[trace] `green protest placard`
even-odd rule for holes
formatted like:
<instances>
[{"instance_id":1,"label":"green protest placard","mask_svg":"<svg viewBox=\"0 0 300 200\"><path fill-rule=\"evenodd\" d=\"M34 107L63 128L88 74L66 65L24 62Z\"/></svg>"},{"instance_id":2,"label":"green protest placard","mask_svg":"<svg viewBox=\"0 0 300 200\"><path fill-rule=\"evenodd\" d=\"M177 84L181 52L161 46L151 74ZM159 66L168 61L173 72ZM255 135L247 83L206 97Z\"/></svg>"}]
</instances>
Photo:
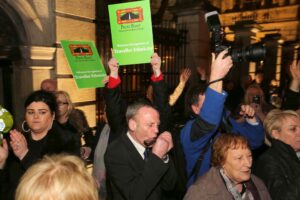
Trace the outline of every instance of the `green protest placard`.
<instances>
[{"instance_id":1,"label":"green protest placard","mask_svg":"<svg viewBox=\"0 0 300 200\"><path fill-rule=\"evenodd\" d=\"M78 88L92 88L103 87L102 79L106 77L106 72L103 65L101 61L97 50L93 41L70 41L62 40L61 43L74 78Z\"/></svg>"},{"instance_id":2,"label":"green protest placard","mask_svg":"<svg viewBox=\"0 0 300 200\"><path fill-rule=\"evenodd\" d=\"M153 41L152 26L151 18L150 1L137 1L133 2L118 4L109 5L109 10L110 24L114 54L120 65L124 65L146 63L150 63L150 58L154 51Z\"/></svg>"}]
</instances>

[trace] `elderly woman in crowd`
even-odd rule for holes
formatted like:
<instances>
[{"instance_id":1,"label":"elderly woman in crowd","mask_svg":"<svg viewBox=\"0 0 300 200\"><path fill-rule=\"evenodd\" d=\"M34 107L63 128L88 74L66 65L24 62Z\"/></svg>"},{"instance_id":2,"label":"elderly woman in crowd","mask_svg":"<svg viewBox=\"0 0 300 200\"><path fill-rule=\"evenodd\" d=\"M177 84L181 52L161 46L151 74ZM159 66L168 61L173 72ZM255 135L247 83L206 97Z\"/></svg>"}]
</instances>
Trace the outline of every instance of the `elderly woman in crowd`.
<instances>
[{"instance_id":1,"label":"elderly woman in crowd","mask_svg":"<svg viewBox=\"0 0 300 200\"><path fill-rule=\"evenodd\" d=\"M79 157L68 155L55 155L53 156L45 156L45 158L28 169L22 178L16 192L16 200L60 200L98 200L98 194L95 181L87 170L83 162Z\"/></svg>"},{"instance_id":2,"label":"elderly woman in crowd","mask_svg":"<svg viewBox=\"0 0 300 200\"><path fill-rule=\"evenodd\" d=\"M299 159L300 147L300 116L295 111L289 110L282 111L277 109L269 112L264 121L264 126L272 145L258 160L255 164L254 173L264 181L269 190L272 199L295 199L300 200L300 163Z\"/></svg>"},{"instance_id":3,"label":"elderly woman in crowd","mask_svg":"<svg viewBox=\"0 0 300 200\"><path fill-rule=\"evenodd\" d=\"M70 144L74 141L71 141L71 137L68 132L64 132L60 126L54 121L56 109L57 109L55 96L51 93L44 91L35 91L29 95L25 102L25 120L22 125L22 132L15 130L10 131L10 141L3 139L3 145L0 149L0 200L13 199L14 193L20 178L25 171L33 164L47 154L67 153L74 154L79 150L71 148ZM8 147L9 143L11 148L10 153Z\"/></svg>"},{"instance_id":4,"label":"elderly woman in crowd","mask_svg":"<svg viewBox=\"0 0 300 200\"><path fill-rule=\"evenodd\" d=\"M184 200L224 200L249 200L267 200L271 199L265 186L261 180L255 176L251 175L252 157L250 148L249 148L247 140L241 135L229 134L221 134L221 136L217 138L213 146L212 165L211 169L205 174L197 179L197 180L188 190L187 194L185 195Z\"/></svg>"}]
</instances>

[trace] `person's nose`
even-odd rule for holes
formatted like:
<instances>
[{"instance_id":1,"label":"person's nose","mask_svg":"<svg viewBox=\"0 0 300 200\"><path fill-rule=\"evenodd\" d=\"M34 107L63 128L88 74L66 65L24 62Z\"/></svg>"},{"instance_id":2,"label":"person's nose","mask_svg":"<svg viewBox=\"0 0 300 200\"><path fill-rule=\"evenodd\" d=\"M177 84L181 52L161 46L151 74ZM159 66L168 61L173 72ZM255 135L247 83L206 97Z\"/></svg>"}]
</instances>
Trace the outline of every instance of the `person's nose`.
<instances>
[{"instance_id":1,"label":"person's nose","mask_svg":"<svg viewBox=\"0 0 300 200\"><path fill-rule=\"evenodd\" d=\"M244 160L244 166L249 167L247 168L251 168L252 164L252 158L248 157L247 156Z\"/></svg>"},{"instance_id":2,"label":"person's nose","mask_svg":"<svg viewBox=\"0 0 300 200\"><path fill-rule=\"evenodd\" d=\"M40 118L39 117L39 113L34 113L34 119Z\"/></svg>"},{"instance_id":3,"label":"person's nose","mask_svg":"<svg viewBox=\"0 0 300 200\"><path fill-rule=\"evenodd\" d=\"M159 126L157 125L158 126L154 126L153 131L156 135L159 131Z\"/></svg>"},{"instance_id":4,"label":"person's nose","mask_svg":"<svg viewBox=\"0 0 300 200\"><path fill-rule=\"evenodd\" d=\"M296 127L296 134L299 138L300 136L300 126Z\"/></svg>"}]
</instances>

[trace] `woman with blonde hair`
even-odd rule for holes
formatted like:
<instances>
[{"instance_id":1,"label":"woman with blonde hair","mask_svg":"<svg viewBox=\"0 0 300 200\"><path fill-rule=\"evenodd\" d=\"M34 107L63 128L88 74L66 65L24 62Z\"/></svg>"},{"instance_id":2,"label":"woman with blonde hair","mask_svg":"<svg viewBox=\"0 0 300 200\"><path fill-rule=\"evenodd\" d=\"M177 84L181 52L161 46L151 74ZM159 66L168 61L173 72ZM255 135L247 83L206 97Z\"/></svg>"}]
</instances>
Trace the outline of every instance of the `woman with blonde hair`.
<instances>
[{"instance_id":1,"label":"woman with blonde hair","mask_svg":"<svg viewBox=\"0 0 300 200\"><path fill-rule=\"evenodd\" d=\"M255 165L254 172L256 174L264 181L268 188L271 195L272 199L300 199L300 160L299 162L300 154L300 117L294 110L282 110L276 109L269 112L265 119L264 124L265 130L270 140L272 145L265 153L260 156Z\"/></svg>"},{"instance_id":2,"label":"woman with blonde hair","mask_svg":"<svg viewBox=\"0 0 300 200\"><path fill-rule=\"evenodd\" d=\"M73 133L74 139L74 145L80 149L81 155L82 159L86 159L91 156L92 146L94 146L94 138L91 129L88 124L86 117L84 114L84 112L80 110L75 108L68 93L64 91L57 91L55 94L58 107L57 112L56 119L59 123L65 130ZM85 142L85 146L81 147L81 139L82 135Z\"/></svg>"},{"instance_id":3,"label":"woman with blonde hair","mask_svg":"<svg viewBox=\"0 0 300 200\"><path fill-rule=\"evenodd\" d=\"M74 109L74 107L70 97L68 93L64 91L59 91L55 92L58 108L57 116L56 117L57 121L61 124L63 124L67 123L68 120L71 113Z\"/></svg>"},{"instance_id":4,"label":"woman with blonde hair","mask_svg":"<svg viewBox=\"0 0 300 200\"><path fill-rule=\"evenodd\" d=\"M87 170L82 160L76 156L59 154L61 155L46 156L40 161L29 168L23 176L17 189L16 194L16 200L86 200L98 200L98 194L95 182L92 177Z\"/></svg>"}]
</instances>

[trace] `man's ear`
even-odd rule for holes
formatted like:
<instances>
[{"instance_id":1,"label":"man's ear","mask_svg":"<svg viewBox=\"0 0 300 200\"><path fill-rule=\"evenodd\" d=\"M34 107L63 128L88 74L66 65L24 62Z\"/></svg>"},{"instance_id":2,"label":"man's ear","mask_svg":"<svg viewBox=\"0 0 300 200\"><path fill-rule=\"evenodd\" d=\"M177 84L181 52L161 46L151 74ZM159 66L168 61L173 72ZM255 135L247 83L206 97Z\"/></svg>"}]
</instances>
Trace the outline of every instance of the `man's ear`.
<instances>
[{"instance_id":1,"label":"man's ear","mask_svg":"<svg viewBox=\"0 0 300 200\"><path fill-rule=\"evenodd\" d=\"M135 131L136 129L137 124L135 120L133 119L129 119L128 126L131 131Z\"/></svg>"},{"instance_id":2,"label":"man's ear","mask_svg":"<svg viewBox=\"0 0 300 200\"><path fill-rule=\"evenodd\" d=\"M191 106L193 112L196 114L198 114L199 111L198 106L194 105Z\"/></svg>"},{"instance_id":3,"label":"man's ear","mask_svg":"<svg viewBox=\"0 0 300 200\"><path fill-rule=\"evenodd\" d=\"M280 134L278 130L272 130L271 133L272 138L277 139L279 138Z\"/></svg>"}]
</instances>

